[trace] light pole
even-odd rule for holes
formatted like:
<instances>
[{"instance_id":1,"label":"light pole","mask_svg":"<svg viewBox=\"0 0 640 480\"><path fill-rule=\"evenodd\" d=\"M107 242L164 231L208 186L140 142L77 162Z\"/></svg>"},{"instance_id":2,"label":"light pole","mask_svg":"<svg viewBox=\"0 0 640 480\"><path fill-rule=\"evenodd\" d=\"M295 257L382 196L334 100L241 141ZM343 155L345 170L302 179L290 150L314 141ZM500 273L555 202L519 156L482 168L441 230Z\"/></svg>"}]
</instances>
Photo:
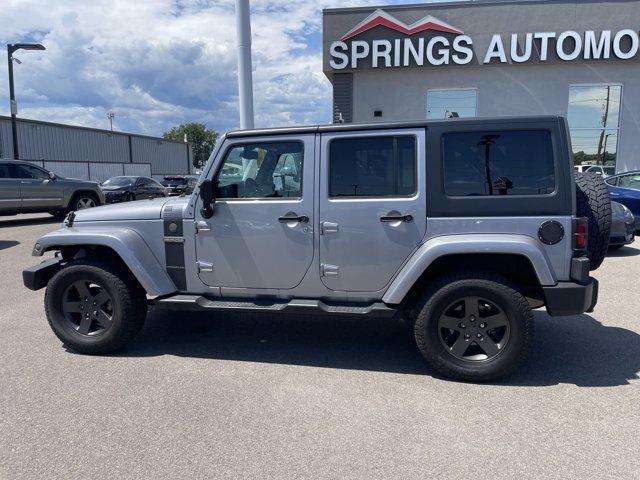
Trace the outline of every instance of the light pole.
<instances>
[{"instance_id":1,"label":"light pole","mask_svg":"<svg viewBox=\"0 0 640 480\"><path fill-rule=\"evenodd\" d=\"M254 129L253 97L252 76L250 10L249 0L236 0L235 4L236 8L236 24L238 51L238 70L239 92L240 128L245 129Z\"/></svg>"},{"instance_id":2,"label":"light pole","mask_svg":"<svg viewBox=\"0 0 640 480\"><path fill-rule=\"evenodd\" d=\"M108 112L106 115L110 122L110 130L113 131L113 120L115 116L115 113L113 112Z\"/></svg>"},{"instance_id":3,"label":"light pole","mask_svg":"<svg viewBox=\"0 0 640 480\"><path fill-rule=\"evenodd\" d=\"M16 118L17 114L17 104L15 98L13 67L13 60L20 61L13 58L13 53L16 51L21 49L26 50L45 50L44 46L40 44L28 44L20 43L18 44L7 44L8 70L9 79L10 101L12 132L13 143L14 159L19 159L19 155L17 133L17 122Z\"/></svg>"}]
</instances>

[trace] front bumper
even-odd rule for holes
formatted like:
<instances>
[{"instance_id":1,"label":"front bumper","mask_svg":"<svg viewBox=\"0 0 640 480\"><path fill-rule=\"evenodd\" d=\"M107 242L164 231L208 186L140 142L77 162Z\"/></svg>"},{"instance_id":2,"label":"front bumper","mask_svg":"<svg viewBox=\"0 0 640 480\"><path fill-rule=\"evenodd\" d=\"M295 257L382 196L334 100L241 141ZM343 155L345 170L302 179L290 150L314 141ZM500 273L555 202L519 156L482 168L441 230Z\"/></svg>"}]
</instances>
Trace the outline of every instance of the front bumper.
<instances>
[{"instance_id":1,"label":"front bumper","mask_svg":"<svg viewBox=\"0 0 640 480\"><path fill-rule=\"evenodd\" d=\"M62 260L58 258L46 260L32 267L28 268L23 271L23 282L25 286L31 290L38 290L46 286L49 281L62 266Z\"/></svg>"},{"instance_id":2,"label":"front bumper","mask_svg":"<svg viewBox=\"0 0 640 480\"><path fill-rule=\"evenodd\" d=\"M591 276L586 283L568 282L560 282L556 285L551 287L543 287L543 291L547 311L550 316L564 316L575 315L593 311L597 302L599 286L598 281Z\"/></svg>"}]
</instances>

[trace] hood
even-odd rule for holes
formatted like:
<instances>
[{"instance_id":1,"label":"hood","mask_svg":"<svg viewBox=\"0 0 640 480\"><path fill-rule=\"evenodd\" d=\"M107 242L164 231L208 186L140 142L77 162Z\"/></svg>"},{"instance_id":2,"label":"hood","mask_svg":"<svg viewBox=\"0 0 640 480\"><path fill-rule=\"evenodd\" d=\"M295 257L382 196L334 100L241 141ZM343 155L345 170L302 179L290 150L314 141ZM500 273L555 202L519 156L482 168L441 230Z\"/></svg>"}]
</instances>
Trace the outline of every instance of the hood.
<instances>
[{"instance_id":1,"label":"hood","mask_svg":"<svg viewBox=\"0 0 640 480\"><path fill-rule=\"evenodd\" d=\"M104 192L110 191L114 191L125 190L129 188L131 188L134 186L105 186L101 185L100 187L102 191L106 191Z\"/></svg>"},{"instance_id":2,"label":"hood","mask_svg":"<svg viewBox=\"0 0 640 480\"><path fill-rule=\"evenodd\" d=\"M142 200L108 205L77 211L74 222L114 221L133 220L151 220L160 219L164 206L171 206L173 210L184 209L189 201L189 197L175 197L173 198L160 198L149 200Z\"/></svg>"}]
</instances>

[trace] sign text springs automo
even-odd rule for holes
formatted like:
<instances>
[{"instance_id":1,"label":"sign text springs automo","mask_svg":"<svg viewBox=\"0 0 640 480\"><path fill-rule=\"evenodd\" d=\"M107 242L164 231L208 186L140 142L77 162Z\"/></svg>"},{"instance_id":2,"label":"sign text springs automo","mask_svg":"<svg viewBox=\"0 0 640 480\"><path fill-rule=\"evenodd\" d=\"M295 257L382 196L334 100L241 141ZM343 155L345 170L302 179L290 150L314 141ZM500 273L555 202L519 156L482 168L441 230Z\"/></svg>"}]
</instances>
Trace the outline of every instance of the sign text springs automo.
<instances>
[{"instance_id":1,"label":"sign text springs automo","mask_svg":"<svg viewBox=\"0 0 640 480\"><path fill-rule=\"evenodd\" d=\"M405 67L431 65L436 66L453 64L464 65L472 63L476 57L473 39L460 30L431 16L426 17L410 25L405 24L384 11L378 10L344 35L341 40L332 42L330 46L330 67L336 70L356 69L362 66L373 68ZM523 63L533 61L546 62L551 58L563 61L586 60L603 60L615 58L628 61L639 54L640 42L638 31L630 28L617 31L606 30L599 32L593 31L535 32L505 36L498 34L493 35L486 51L475 62L484 64L499 63ZM382 27L402 33L406 38L362 40L352 40L352 37L377 27ZM429 38L424 37L414 38L416 34L428 30L435 31L441 34Z\"/></svg>"}]
</instances>

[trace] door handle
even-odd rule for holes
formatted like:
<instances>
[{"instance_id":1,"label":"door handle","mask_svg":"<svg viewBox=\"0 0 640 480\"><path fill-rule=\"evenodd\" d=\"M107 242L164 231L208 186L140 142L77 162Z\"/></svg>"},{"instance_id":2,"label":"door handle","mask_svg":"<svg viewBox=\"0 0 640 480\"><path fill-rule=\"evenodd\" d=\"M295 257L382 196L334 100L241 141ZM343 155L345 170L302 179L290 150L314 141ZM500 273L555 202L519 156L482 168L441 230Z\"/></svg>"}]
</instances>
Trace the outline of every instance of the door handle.
<instances>
[{"instance_id":1,"label":"door handle","mask_svg":"<svg viewBox=\"0 0 640 480\"><path fill-rule=\"evenodd\" d=\"M411 215L393 215L389 216L385 216L379 218L382 223L402 222L412 222L413 220L413 216Z\"/></svg>"},{"instance_id":2,"label":"door handle","mask_svg":"<svg viewBox=\"0 0 640 480\"><path fill-rule=\"evenodd\" d=\"M292 221L303 223L308 223L309 221L309 217L305 215L298 216L295 214L287 214L287 215L279 217L278 218L279 223L294 222Z\"/></svg>"},{"instance_id":3,"label":"door handle","mask_svg":"<svg viewBox=\"0 0 640 480\"><path fill-rule=\"evenodd\" d=\"M24 180L21 180L20 183L23 184L31 184L32 182Z\"/></svg>"}]
</instances>

